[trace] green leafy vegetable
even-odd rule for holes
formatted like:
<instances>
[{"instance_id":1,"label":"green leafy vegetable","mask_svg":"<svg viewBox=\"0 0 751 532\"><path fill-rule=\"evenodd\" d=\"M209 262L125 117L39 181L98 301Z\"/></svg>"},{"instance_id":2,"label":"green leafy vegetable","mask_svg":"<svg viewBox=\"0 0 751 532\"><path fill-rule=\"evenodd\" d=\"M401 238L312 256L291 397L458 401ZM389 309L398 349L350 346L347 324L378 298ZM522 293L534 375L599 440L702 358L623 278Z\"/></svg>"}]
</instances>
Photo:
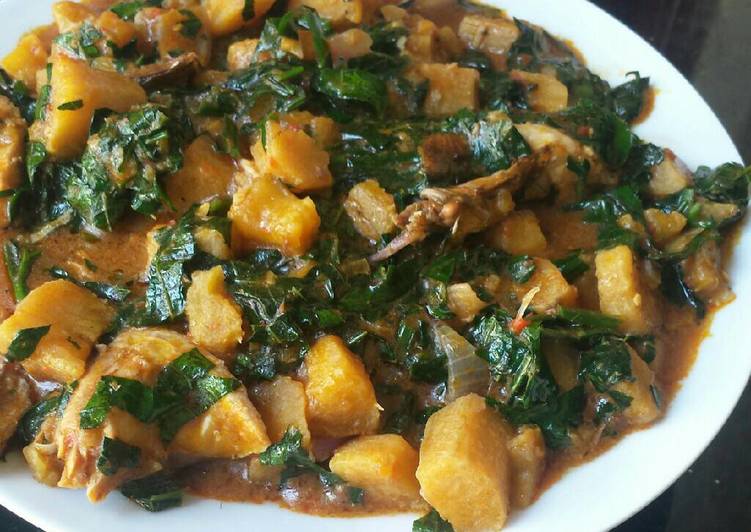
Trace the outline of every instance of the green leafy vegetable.
<instances>
[{"instance_id":1,"label":"green leafy vegetable","mask_svg":"<svg viewBox=\"0 0 751 532\"><path fill-rule=\"evenodd\" d=\"M555 393L556 387L545 370L540 343L542 328L538 322L526 327L518 336L509 330L511 316L499 307L494 307L478 318L468 332L468 338L477 348L476 355L488 362L492 377L507 388L510 401L525 408L530 407L534 403L545 399Z\"/></svg>"},{"instance_id":2,"label":"green leafy vegetable","mask_svg":"<svg viewBox=\"0 0 751 532\"><path fill-rule=\"evenodd\" d=\"M77 110L83 107L84 101L80 99L79 100L75 100L63 103L57 107L58 110L65 111L70 111Z\"/></svg>"},{"instance_id":3,"label":"green leafy vegetable","mask_svg":"<svg viewBox=\"0 0 751 532\"><path fill-rule=\"evenodd\" d=\"M4 357L9 361L14 362L19 362L24 360L33 354L38 344L41 340L50 330L50 325L37 327L22 329L17 332L13 338Z\"/></svg>"},{"instance_id":4,"label":"green leafy vegetable","mask_svg":"<svg viewBox=\"0 0 751 532\"><path fill-rule=\"evenodd\" d=\"M186 302L186 290L183 280L185 263L194 257L196 252L196 245L193 229L196 222L192 210L182 217L175 226L163 228L156 233L154 237L159 247L150 264L147 273L146 308L147 314L157 322L171 321L181 316L184 311Z\"/></svg>"},{"instance_id":5,"label":"green leafy vegetable","mask_svg":"<svg viewBox=\"0 0 751 532\"><path fill-rule=\"evenodd\" d=\"M92 292L99 297L117 303L121 303L125 301L130 294L130 290L122 286L108 284L99 282L87 281L80 281L71 276L70 273L63 269L55 266L50 269L50 275L54 278L67 280L75 284Z\"/></svg>"},{"instance_id":6,"label":"green leafy vegetable","mask_svg":"<svg viewBox=\"0 0 751 532\"><path fill-rule=\"evenodd\" d=\"M736 163L727 163L717 167L713 170L705 166L699 167L694 175L696 189L699 194L713 201L724 203L733 203L745 209L749 200L749 184L751 180L751 167L746 168Z\"/></svg>"},{"instance_id":7,"label":"green leafy vegetable","mask_svg":"<svg viewBox=\"0 0 751 532\"><path fill-rule=\"evenodd\" d=\"M29 123L33 122L35 113L36 103L34 99L30 96L28 88L21 81L13 79L4 69L0 68L0 94L9 99L19 110L23 118Z\"/></svg>"},{"instance_id":8,"label":"green leafy vegetable","mask_svg":"<svg viewBox=\"0 0 751 532\"><path fill-rule=\"evenodd\" d=\"M454 530L450 523L442 519L439 513L434 508L429 513L418 519L413 522L412 532L453 532Z\"/></svg>"},{"instance_id":9,"label":"green leafy vegetable","mask_svg":"<svg viewBox=\"0 0 751 532\"><path fill-rule=\"evenodd\" d=\"M196 16L194 12L189 9L181 9L179 12L187 18L181 22L180 32L184 37L195 39L202 27L202 21Z\"/></svg>"},{"instance_id":10,"label":"green leafy vegetable","mask_svg":"<svg viewBox=\"0 0 751 532\"><path fill-rule=\"evenodd\" d=\"M290 479L305 473L309 473L317 475L323 487L327 489L331 489L341 486L345 488L352 504L358 504L362 501L364 493L362 489L347 485L342 478L314 462L302 446L302 435L296 427L289 427L285 433L281 441L270 446L258 456L261 464L268 466L285 466L281 479L282 486Z\"/></svg>"},{"instance_id":11,"label":"green leafy vegetable","mask_svg":"<svg viewBox=\"0 0 751 532\"><path fill-rule=\"evenodd\" d=\"M236 379L213 376L208 373L215 365L196 349L181 355L162 369L157 378L157 382L153 393L154 417L158 422L162 439L167 442L171 441L182 426L206 411L216 402L239 387L240 383Z\"/></svg>"},{"instance_id":12,"label":"green leafy vegetable","mask_svg":"<svg viewBox=\"0 0 751 532\"><path fill-rule=\"evenodd\" d=\"M47 417L54 414L58 417L61 417L68 403L73 392L77 386L77 382L74 382L69 385L65 385L60 392L53 392L28 410L21 419L16 429L16 433L19 440L24 446L28 445L34 441Z\"/></svg>"},{"instance_id":13,"label":"green leafy vegetable","mask_svg":"<svg viewBox=\"0 0 751 532\"><path fill-rule=\"evenodd\" d=\"M560 259L552 260L569 283L575 282L579 277L590 269L589 264L582 259L582 255L580 251L574 251Z\"/></svg>"},{"instance_id":14,"label":"green leafy vegetable","mask_svg":"<svg viewBox=\"0 0 751 532\"><path fill-rule=\"evenodd\" d=\"M152 417L154 406L154 395L151 389L139 381L110 375L102 377L98 383L93 394L80 413L80 427L84 429L98 428L103 423L111 407L116 407L127 412L142 422L149 422Z\"/></svg>"},{"instance_id":15,"label":"green leafy vegetable","mask_svg":"<svg viewBox=\"0 0 751 532\"><path fill-rule=\"evenodd\" d=\"M12 286L15 300L19 302L28 294L27 279L31 271L31 268L36 259L41 255L40 251L23 245L11 240L7 240L3 246L3 254L6 270Z\"/></svg>"},{"instance_id":16,"label":"green leafy vegetable","mask_svg":"<svg viewBox=\"0 0 751 532\"><path fill-rule=\"evenodd\" d=\"M183 494L181 486L177 483L173 476L166 472L160 471L149 476L142 478L126 482L119 488L122 494L146 510L152 512L159 512L171 508L181 506Z\"/></svg>"},{"instance_id":17,"label":"green leafy vegetable","mask_svg":"<svg viewBox=\"0 0 751 532\"><path fill-rule=\"evenodd\" d=\"M340 100L357 102L369 105L377 114L382 114L387 104L387 92L385 83L381 77L363 70L343 68L322 68L313 82L313 88L318 92L334 101Z\"/></svg>"},{"instance_id":18,"label":"green leafy vegetable","mask_svg":"<svg viewBox=\"0 0 751 532\"><path fill-rule=\"evenodd\" d=\"M141 452L140 448L127 444L117 439L113 439L104 435L99 456L96 463L97 468L104 476L113 476L120 468L134 468L138 466Z\"/></svg>"},{"instance_id":19,"label":"green leafy vegetable","mask_svg":"<svg viewBox=\"0 0 751 532\"><path fill-rule=\"evenodd\" d=\"M520 284L526 283L532 276L536 268L534 260L528 256L519 256L512 259L508 264L508 271L513 281Z\"/></svg>"}]
</instances>

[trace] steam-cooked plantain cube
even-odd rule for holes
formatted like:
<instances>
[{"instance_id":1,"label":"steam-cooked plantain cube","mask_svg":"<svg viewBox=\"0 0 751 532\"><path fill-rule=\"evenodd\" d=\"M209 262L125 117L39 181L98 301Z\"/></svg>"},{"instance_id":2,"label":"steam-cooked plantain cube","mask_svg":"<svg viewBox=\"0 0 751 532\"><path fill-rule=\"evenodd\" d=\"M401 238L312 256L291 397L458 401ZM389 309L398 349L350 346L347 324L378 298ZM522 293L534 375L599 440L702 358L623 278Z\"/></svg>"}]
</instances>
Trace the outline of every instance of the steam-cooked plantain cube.
<instances>
[{"instance_id":1,"label":"steam-cooked plantain cube","mask_svg":"<svg viewBox=\"0 0 751 532\"><path fill-rule=\"evenodd\" d=\"M200 0L207 14L210 31L213 37L223 36L241 29L244 25L249 24L262 18L265 13L270 9L274 2L273 0Z\"/></svg>"},{"instance_id":2,"label":"steam-cooked plantain cube","mask_svg":"<svg viewBox=\"0 0 751 532\"><path fill-rule=\"evenodd\" d=\"M257 247L272 247L280 249L286 255L299 256L307 252L316 238L320 224L320 220L314 203L310 198L300 199L293 194L276 178L266 175L253 177L249 184L237 191L233 197L233 202L228 215L232 222L232 247L240 252Z\"/></svg>"},{"instance_id":3,"label":"steam-cooked plantain cube","mask_svg":"<svg viewBox=\"0 0 751 532\"><path fill-rule=\"evenodd\" d=\"M456 318L465 323L471 322L480 311L489 304L480 299L472 287L469 283L457 283L448 286L447 291L447 304L449 308L456 316Z\"/></svg>"},{"instance_id":4,"label":"steam-cooked plantain cube","mask_svg":"<svg viewBox=\"0 0 751 532\"><path fill-rule=\"evenodd\" d=\"M327 152L316 144L313 138L300 128L282 124L276 121L267 121L265 128L265 145L260 139L252 148L253 157L260 171L277 177L295 192L300 193L322 190L330 187L334 181L329 170L329 156Z\"/></svg>"},{"instance_id":5,"label":"steam-cooked plantain cube","mask_svg":"<svg viewBox=\"0 0 751 532\"><path fill-rule=\"evenodd\" d=\"M510 467L507 447L510 431L501 416L487 405L484 398L475 394L469 394L456 400L431 416L428 420L420 451L419 464L416 475L420 484L422 497L446 519L451 523L457 532L469 531L500 530L505 524L509 511Z\"/></svg>"},{"instance_id":6,"label":"steam-cooked plantain cube","mask_svg":"<svg viewBox=\"0 0 751 532\"><path fill-rule=\"evenodd\" d=\"M556 78L554 76L517 70L511 71L511 78L526 87L530 107L535 111L545 113L552 113L559 112L568 107L568 88Z\"/></svg>"},{"instance_id":7,"label":"steam-cooked plantain cube","mask_svg":"<svg viewBox=\"0 0 751 532\"><path fill-rule=\"evenodd\" d=\"M539 256L543 255L547 247L547 242L536 216L531 210L513 211L494 228L489 231L489 237L491 245L512 255L524 255Z\"/></svg>"},{"instance_id":8,"label":"steam-cooked plantain cube","mask_svg":"<svg viewBox=\"0 0 751 532\"><path fill-rule=\"evenodd\" d=\"M627 245L621 245L611 249L598 251L595 256L595 263L600 305L600 310L604 313L618 318L621 322L620 327L623 332L642 334L649 332L652 327L654 311L653 304L650 295L642 284L639 271L632 251Z\"/></svg>"},{"instance_id":9,"label":"steam-cooked plantain cube","mask_svg":"<svg viewBox=\"0 0 751 532\"><path fill-rule=\"evenodd\" d=\"M655 375L648 365L633 349L629 348L631 363L631 371L633 380L618 382L613 389L632 398L628 407L624 410L623 414L630 424L635 426L648 424L656 419L661 413L656 403L653 388L655 384Z\"/></svg>"},{"instance_id":10,"label":"steam-cooked plantain cube","mask_svg":"<svg viewBox=\"0 0 751 532\"><path fill-rule=\"evenodd\" d=\"M260 39L254 38L252 39L246 39L234 42L229 47L227 53L227 63L229 70L233 71L247 68L252 64L255 51Z\"/></svg>"},{"instance_id":11,"label":"steam-cooked plantain cube","mask_svg":"<svg viewBox=\"0 0 751 532\"><path fill-rule=\"evenodd\" d=\"M219 356L228 353L240 343L243 337L242 322L242 311L227 292L224 282L224 274L221 266L216 266L207 271L195 271L192 276L192 283L187 292L186 312L190 336L198 345Z\"/></svg>"},{"instance_id":12,"label":"steam-cooked plantain cube","mask_svg":"<svg viewBox=\"0 0 751 532\"><path fill-rule=\"evenodd\" d=\"M164 329L131 329L122 333L101 353L73 393L55 435L59 458L64 462L64 469L58 486L72 488L87 487L87 494L92 501L100 500L125 480L142 476L163 467L170 456L183 461L210 458L236 459L263 451L270 444L261 417L250 402L242 386L226 395L197 417L182 426L166 448L161 440L158 425L143 423L125 411L115 407L110 409L102 426L86 430L80 427L80 414L91 398L102 376L113 375L142 382L145 386L153 387L162 369L179 356L194 349L195 345L184 335ZM122 470L112 476L104 476L95 466L104 436L118 439L141 450L139 465L135 468ZM202 354L216 366L209 372L215 377L231 377L220 360L206 353Z\"/></svg>"},{"instance_id":13,"label":"steam-cooked plantain cube","mask_svg":"<svg viewBox=\"0 0 751 532\"><path fill-rule=\"evenodd\" d=\"M569 284L558 268L550 261L546 259L534 258L535 268L534 272L528 281L520 285L513 285L513 289L519 301L532 289L539 287L540 291L533 297L531 308L540 313L551 310L559 305L566 306L571 306L575 305L578 293L576 287Z\"/></svg>"},{"instance_id":14,"label":"steam-cooked plantain cube","mask_svg":"<svg viewBox=\"0 0 751 532\"><path fill-rule=\"evenodd\" d=\"M380 416L380 408L376 400L374 388L361 360L349 350L343 340L337 336L329 335L318 339L311 348L305 359L305 368L307 372L305 390L308 402L308 422L312 434L324 437L343 437L373 433L377 429Z\"/></svg>"},{"instance_id":15,"label":"steam-cooked plantain cube","mask_svg":"<svg viewBox=\"0 0 751 532\"><path fill-rule=\"evenodd\" d=\"M86 21L93 21L95 17L95 11L90 7L82 3L69 1L60 1L53 4L52 9L53 16L58 29L61 34L75 30L81 24Z\"/></svg>"},{"instance_id":16,"label":"steam-cooked plantain cube","mask_svg":"<svg viewBox=\"0 0 751 532\"><path fill-rule=\"evenodd\" d=\"M536 494L538 486L545 469L545 442L540 428L534 425L527 425L520 428L515 436L511 438L508 445L511 468L511 499L514 507L520 508L525 507L532 503Z\"/></svg>"},{"instance_id":17,"label":"steam-cooked plantain cube","mask_svg":"<svg viewBox=\"0 0 751 532\"><path fill-rule=\"evenodd\" d=\"M45 44L37 34L31 32L23 36L18 42L15 48L7 55L3 59L1 65L13 78L23 82L30 91L34 92L36 88L36 76L38 71L45 68L48 60L48 50Z\"/></svg>"},{"instance_id":18,"label":"steam-cooked plantain cube","mask_svg":"<svg viewBox=\"0 0 751 532\"><path fill-rule=\"evenodd\" d=\"M235 168L234 162L230 156L218 152L210 136L200 136L189 145L184 153L184 162L180 171L166 178L164 184L166 192L176 209L180 212L184 212L193 205L217 196L228 196Z\"/></svg>"},{"instance_id":19,"label":"steam-cooked plantain cube","mask_svg":"<svg viewBox=\"0 0 751 532\"><path fill-rule=\"evenodd\" d=\"M8 347L17 333L23 329L51 325L50 329L38 344L34 352L21 363L32 376L39 380L51 380L68 383L80 378L84 373L87 360L94 344L110 323L114 316L114 312L107 303L99 299L91 292L65 280L55 280L43 284L32 291L18 304L13 315L0 324L0 352L7 352Z\"/></svg>"},{"instance_id":20,"label":"steam-cooked plantain cube","mask_svg":"<svg viewBox=\"0 0 751 532\"><path fill-rule=\"evenodd\" d=\"M393 196L387 192L374 179L368 179L352 187L344 202L344 207L358 232L363 236L371 240L378 240L383 234L388 234L395 230L397 217L396 205Z\"/></svg>"},{"instance_id":21,"label":"steam-cooked plantain cube","mask_svg":"<svg viewBox=\"0 0 751 532\"><path fill-rule=\"evenodd\" d=\"M368 501L387 504L406 509L420 501L420 488L415 475L418 464L418 454L401 435L394 434L381 434L369 436L361 436L343 445L336 450L329 464L331 471L338 475L351 485L363 488L366 492Z\"/></svg>"},{"instance_id":22,"label":"steam-cooked plantain cube","mask_svg":"<svg viewBox=\"0 0 751 532\"><path fill-rule=\"evenodd\" d=\"M1 407L0 412L0 455L3 455L8 441L14 434L18 423L23 415L32 405L32 398L33 390L22 369L17 364L0 362L0 403Z\"/></svg>"},{"instance_id":23,"label":"steam-cooked plantain cube","mask_svg":"<svg viewBox=\"0 0 751 532\"><path fill-rule=\"evenodd\" d=\"M95 109L105 108L120 112L128 111L132 106L146 102L146 94L138 83L119 73L92 69L85 62L71 58L62 53L57 53L53 60L50 103L47 107L45 122L34 128L32 137L44 140L48 153L57 159L69 159L80 155L85 146ZM81 101L81 108L70 110L58 109L62 104Z\"/></svg>"},{"instance_id":24,"label":"steam-cooked plantain cube","mask_svg":"<svg viewBox=\"0 0 751 532\"><path fill-rule=\"evenodd\" d=\"M108 10L101 13L97 19L96 26L103 31L107 38L117 46L122 48L126 46L136 38L137 30L135 25L122 19L112 11Z\"/></svg>"},{"instance_id":25,"label":"steam-cooked plantain cube","mask_svg":"<svg viewBox=\"0 0 751 532\"><path fill-rule=\"evenodd\" d=\"M428 94L425 100L425 113L430 117L442 117L451 115L463 109L476 110L479 102L479 73L476 69L459 67L456 63L447 64L437 63L422 63L419 68L420 74L428 80L429 84Z\"/></svg>"},{"instance_id":26,"label":"steam-cooked plantain cube","mask_svg":"<svg viewBox=\"0 0 751 532\"><path fill-rule=\"evenodd\" d=\"M667 213L657 209L651 208L644 211L645 220L649 231L657 244L663 244L679 234L685 227L687 223L687 218L681 213L674 211Z\"/></svg>"},{"instance_id":27,"label":"steam-cooked plantain cube","mask_svg":"<svg viewBox=\"0 0 751 532\"><path fill-rule=\"evenodd\" d=\"M303 384L286 376L279 376L270 382L261 382L252 387L249 392L252 401L260 413L272 442L280 441L289 427L294 426L299 430L302 436L302 443L305 448L309 448L311 438L306 417L307 401Z\"/></svg>"}]
</instances>

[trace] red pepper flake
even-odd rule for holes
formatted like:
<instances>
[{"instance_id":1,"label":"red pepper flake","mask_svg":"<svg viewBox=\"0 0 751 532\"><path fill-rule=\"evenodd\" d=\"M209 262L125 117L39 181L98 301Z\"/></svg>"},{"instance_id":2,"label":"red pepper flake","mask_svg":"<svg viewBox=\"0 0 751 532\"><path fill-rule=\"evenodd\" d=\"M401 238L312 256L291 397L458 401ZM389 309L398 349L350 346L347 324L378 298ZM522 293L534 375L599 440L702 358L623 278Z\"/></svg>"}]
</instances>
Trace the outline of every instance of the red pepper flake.
<instances>
[{"instance_id":1,"label":"red pepper flake","mask_svg":"<svg viewBox=\"0 0 751 532\"><path fill-rule=\"evenodd\" d=\"M516 335L520 335L526 327L527 328L531 323L531 321L523 318L514 318L510 323L510 331Z\"/></svg>"}]
</instances>

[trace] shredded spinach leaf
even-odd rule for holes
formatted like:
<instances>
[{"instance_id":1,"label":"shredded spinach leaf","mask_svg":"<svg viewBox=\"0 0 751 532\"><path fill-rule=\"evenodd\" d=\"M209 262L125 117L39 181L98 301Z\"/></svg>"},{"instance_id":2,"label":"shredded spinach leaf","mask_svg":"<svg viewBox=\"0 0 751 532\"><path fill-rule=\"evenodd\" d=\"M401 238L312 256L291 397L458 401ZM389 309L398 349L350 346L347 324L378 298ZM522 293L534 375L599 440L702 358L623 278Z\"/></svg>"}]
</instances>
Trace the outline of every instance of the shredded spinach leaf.
<instances>
[{"instance_id":1,"label":"shredded spinach leaf","mask_svg":"<svg viewBox=\"0 0 751 532\"><path fill-rule=\"evenodd\" d=\"M12 240L7 240L3 246L3 254L5 267L13 289L13 294L16 302L20 302L28 293L27 279L31 271L33 264L41 255L40 251L16 242Z\"/></svg>"},{"instance_id":2,"label":"shredded spinach leaf","mask_svg":"<svg viewBox=\"0 0 751 532\"><path fill-rule=\"evenodd\" d=\"M34 353L38 344L41 340L50 330L51 325L47 325L38 327L22 329L17 332L13 338L4 357L9 361L14 362L19 362L25 360Z\"/></svg>"},{"instance_id":3,"label":"shredded spinach leaf","mask_svg":"<svg viewBox=\"0 0 751 532\"><path fill-rule=\"evenodd\" d=\"M142 478L126 482L119 488L122 494L146 510L152 512L159 512L171 508L181 506L183 497L182 489L173 476L166 472L160 471L149 476Z\"/></svg>"},{"instance_id":4,"label":"shredded spinach leaf","mask_svg":"<svg viewBox=\"0 0 751 532\"><path fill-rule=\"evenodd\" d=\"M114 439L104 436L102 442L99 456L96 463L97 468L104 476L112 476L122 468L136 468L140 462L141 448L132 446L118 439Z\"/></svg>"},{"instance_id":5,"label":"shredded spinach leaf","mask_svg":"<svg viewBox=\"0 0 751 532\"><path fill-rule=\"evenodd\" d=\"M431 509L431 511L422 517L413 522L412 532L453 532L454 530L451 524L447 521L441 518L440 514L435 509Z\"/></svg>"}]
</instances>

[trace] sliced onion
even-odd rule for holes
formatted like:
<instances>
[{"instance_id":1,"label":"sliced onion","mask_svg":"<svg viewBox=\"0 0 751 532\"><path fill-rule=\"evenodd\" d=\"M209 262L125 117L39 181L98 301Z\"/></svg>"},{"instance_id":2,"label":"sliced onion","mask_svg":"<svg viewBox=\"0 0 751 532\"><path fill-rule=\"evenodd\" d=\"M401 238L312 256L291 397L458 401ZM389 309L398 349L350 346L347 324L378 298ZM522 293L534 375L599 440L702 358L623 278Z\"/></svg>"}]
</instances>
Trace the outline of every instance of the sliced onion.
<instances>
[{"instance_id":1,"label":"sliced onion","mask_svg":"<svg viewBox=\"0 0 751 532\"><path fill-rule=\"evenodd\" d=\"M432 326L435 344L447 357L448 377L446 398L448 402L470 393L486 394L490 379L488 364L475 354L475 347L451 327L437 320Z\"/></svg>"}]
</instances>

